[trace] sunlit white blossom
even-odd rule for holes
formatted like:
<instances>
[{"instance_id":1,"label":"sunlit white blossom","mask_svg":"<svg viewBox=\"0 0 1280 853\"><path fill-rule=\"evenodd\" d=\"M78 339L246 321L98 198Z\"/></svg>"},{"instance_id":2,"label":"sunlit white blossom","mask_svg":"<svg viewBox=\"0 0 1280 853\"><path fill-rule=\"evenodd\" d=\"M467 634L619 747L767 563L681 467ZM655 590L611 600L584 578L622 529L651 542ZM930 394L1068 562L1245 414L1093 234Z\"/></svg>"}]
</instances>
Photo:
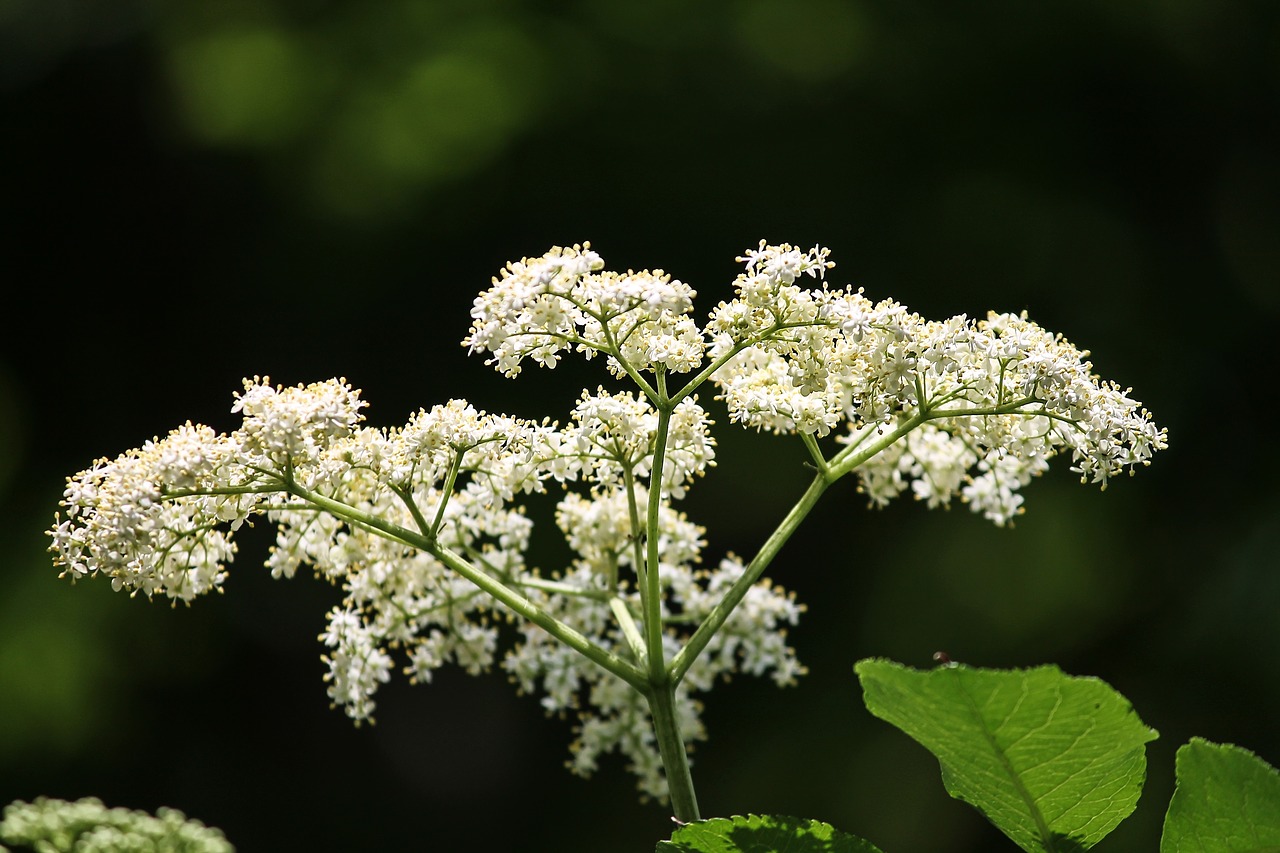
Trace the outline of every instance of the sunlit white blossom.
<instances>
[{"instance_id":1,"label":"sunlit white blossom","mask_svg":"<svg viewBox=\"0 0 1280 853\"><path fill-rule=\"evenodd\" d=\"M563 476L578 475L608 485L630 476L648 477L652 469L659 425L658 411L642 396L626 393L611 394L601 388L595 393L583 393L571 415L573 423L560 436L558 450L573 455L572 472L562 465ZM715 443L710 431L712 423L694 397L688 397L675 406L671 414L666 441L663 475L664 490L678 498L683 497L690 482L714 465Z\"/></svg>"},{"instance_id":2,"label":"sunlit white blossom","mask_svg":"<svg viewBox=\"0 0 1280 853\"><path fill-rule=\"evenodd\" d=\"M580 657L530 625L522 630L523 640L503 664L525 691L542 693L542 706L550 713L574 713L578 718L570 768L584 776L596 770L600 756L614 752L622 754L638 777L637 785L645 795L663 797L666 791L647 719L644 697L596 667L582 666ZM677 687L676 699L681 711L682 736L687 744L705 739L699 695L738 672L771 677L780 686L789 686L805 671L786 639L786 628L795 625L803 608L785 589L765 582L756 585ZM574 567L561 578L584 590L583 596L548 596L545 604L553 613L585 630L605 648L626 650L625 638L599 599L608 593L618 567L634 567L628 494L619 490L589 500L570 494L561 501L556 519L577 557ZM669 655L677 650L686 631L706 617L745 569L737 558L725 558L713 570L700 566L704 529L665 505L659 516L658 549L664 595L660 610L664 624L664 647ZM638 590L620 587L613 590L643 628L643 610ZM642 506L648 495L642 488L637 496Z\"/></svg>"},{"instance_id":3,"label":"sunlit white blossom","mask_svg":"<svg viewBox=\"0 0 1280 853\"><path fill-rule=\"evenodd\" d=\"M554 248L542 257L510 264L473 303L471 332L463 342L470 352L490 352L490 363L509 377L518 374L526 357L545 367L555 367L564 352L575 348L589 359L603 352L613 373L620 376L625 374L624 362L635 370L687 372L701 364L704 347L703 335L689 315L695 293L690 287L660 270L620 273L604 270L601 258L586 244L567 248Z\"/></svg>"},{"instance_id":4,"label":"sunlit white blossom","mask_svg":"<svg viewBox=\"0 0 1280 853\"><path fill-rule=\"evenodd\" d=\"M54 562L72 581L102 574L119 590L186 602L224 586L243 525L265 519L276 535L264 562L274 578L309 572L333 585L340 597L320 635L329 699L357 722L374 719L379 689L399 672L423 684L449 664L472 674L499 668L550 713L571 717L575 735L567 765L587 776L610 754L620 755L646 796L664 797L670 786L657 747L651 702L673 681L678 734L689 745L706 738L701 702L709 689L740 672L790 686L805 672L788 637L805 607L764 573L773 554L703 560L707 532L680 505L717 462L714 423L702 403L714 396L732 423L804 442L819 490L849 474L872 507L908 494L930 509L962 504L998 525L1009 525L1025 508L1025 487L1061 455L1083 481L1103 485L1167 447L1167 435L1125 388L1096 376L1085 352L1018 312L927 320L896 301L829 284L829 251L763 243L742 255L732 297L696 320L693 288L662 270L613 272L586 242L507 265L473 304L466 346L509 377L530 361L551 368L569 354L603 363L604 384L583 391L562 423L491 414L460 398L417 411L402 426L370 427L360 393L342 379L284 387L262 376L246 379L231 408L243 421L229 434L191 423L70 477L50 536ZM561 565L535 566L532 501L547 500L566 551ZM774 535L790 536L808 508L785 517Z\"/></svg>"}]
</instances>

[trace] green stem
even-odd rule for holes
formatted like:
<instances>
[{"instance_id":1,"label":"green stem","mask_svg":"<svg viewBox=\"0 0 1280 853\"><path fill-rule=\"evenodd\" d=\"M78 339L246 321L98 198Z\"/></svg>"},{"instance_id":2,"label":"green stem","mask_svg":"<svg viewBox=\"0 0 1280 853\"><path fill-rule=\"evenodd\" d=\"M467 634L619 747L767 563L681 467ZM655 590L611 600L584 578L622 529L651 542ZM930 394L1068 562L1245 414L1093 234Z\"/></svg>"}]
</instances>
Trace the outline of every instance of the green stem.
<instances>
[{"instance_id":1,"label":"green stem","mask_svg":"<svg viewBox=\"0 0 1280 853\"><path fill-rule=\"evenodd\" d=\"M816 469L820 472L826 473L827 465L827 461L813 434L809 433L801 433L800 436L808 451Z\"/></svg>"},{"instance_id":2,"label":"green stem","mask_svg":"<svg viewBox=\"0 0 1280 853\"><path fill-rule=\"evenodd\" d=\"M702 622L680 651L673 657L668 667L673 683L679 682L699 655L719 630L812 509L832 482L820 472L799 500L769 537L738 579Z\"/></svg>"},{"instance_id":3,"label":"green stem","mask_svg":"<svg viewBox=\"0 0 1280 853\"><path fill-rule=\"evenodd\" d=\"M859 450L857 446L847 447L832 458L827 472L829 480L833 482L857 468L927 421L939 415L923 405L914 415L894 429L886 433L877 440Z\"/></svg>"},{"instance_id":4,"label":"green stem","mask_svg":"<svg viewBox=\"0 0 1280 853\"><path fill-rule=\"evenodd\" d=\"M739 353L776 335L780 332L792 328L803 328L821 325L831 325L827 323L813 323L809 322L799 323L776 323L746 339L735 344L711 363L706 365L681 388L668 399L674 405L693 393L699 386Z\"/></svg>"},{"instance_id":5,"label":"green stem","mask_svg":"<svg viewBox=\"0 0 1280 853\"><path fill-rule=\"evenodd\" d=\"M676 819L685 823L699 820L700 816L686 749L680 731L674 693L675 685L674 680L665 680L660 684L655 684L646 691L660 754L667 780L671 805Z\"/></svg>"},{"instance_id":6,"label":"green stem","mask_svg":"<svg viewBox=\"0 0 1280 853\"><path fill-rule=\"evenodd\" d=\"M679 682L699 655L720 629L806 517L829 486L928 420L932 416L927 409L923 409L898 427L860 450L854 447L846 448L826 463L819 464L819 472L805 492L766 541L738 579L702 622L684 646L672 659L668 668L675 682ZM821 460L821 454L815 443L808 446L816 461Z\"/></svg>"},{"instance_id":7,"label":"green stem","mask_svg":"<svg viewBox=\"0 0 1280 853\"><path fill-rule=\"evenodd\" d=\"M608 604L637 662L644 663L647 655L643 639L625 602L619 596L614 596L609 599Z\"/></svg>"},{"instance_id":8,"label":"green stem","mask_svg":"<svg viewBox=\"0 0 1280 853\"><path fill-rule=\"evenodd\" d=\"M1009 413L1029 400L1019 400L1007 405L990 409L938 410L924 404L908 419L868 444L858 443L845 448L825 463L815 442L805 441L819 468L819 473L804 494L766 541L744 572L698 627L685 645L671 660L667 668L676 684L683 678L689 668L730 616L829 486L837 480L850 473L924 423L935 418Z\"/></svg>"},{"instance_id":9,"label":"green stem","mask_svg":"<svg viewBox=\"0 0 1280 853\"><path fill-rule=\"evenodd\" d=\"M433 539L438 537L443 521L448 502L453 493L465 451L456 449L444 484L440 492L441 496L435 517L430 527L429 534Z\"/></svg>"},{"instance_id":10,"label":"green stem","mask_svg":"<svg viewBox=\"0 0 1280 853\"><path fill-rule=\"evenodd\" d=\"M599 601L607 601L610 595L606 590L588 589L569 583L533 577L525 578L506 578L506 581L514 585L572 597L588 599Z\"/></svg>"},{"instance_id":11,"label":"green stem","mask_svg":"<svg viewBox=\"0 0 1280 853\"><path fill-rule=\"evenodd\" d=\"M661 408L658 412L658 421L652 462L649 479L649 497L647 511L646 543L647 549L644 583L647 589L644 603L644 627L647 650L649 678L651 684L658 685L666 681L665 660L662 643L661 604L661 581L659 569L659 514L662 497L662 479L671 413L670 408Z\"/></svg>"},{"instance_id":12,"label":"green stem","mask_svg":"<svg viewBox=\"0 0 1280 853\"><path fill-rule=\"evenodd\" d=\"M406 507L421 533L429 538L434 539L435 533L426 520L413 495L408 487L391 485L391 490L398 496ZM446 496L441 496L441 506L443 507Z\"/></svg>"},{"instance_id":13,"label":"green stem","mask_svg":"<svg viewBox=\"0 0 1280 853\"><path fill-rule=\"evenodd\" d=\"M659 399L659 392L647 382L635 367L622 356L620 343L615 339L608 321L619 315L606 316L587 311L600 322L607 346L602 351L613 356L629 378L636 384L650 401L656 404Z\"/></svg>"},{"instance_id":14,"label":"green stem","mask_svg":"<svg viewBox=\"0 0 1280 853\"><path fill-rule=\"evenodd\" d=\"M638 690L647 691L649 683L642 672L632 663L598 646L575 629L552 616L524 597L434 539L300 486L295 482L287 482L288 491L339 518L362 526L386 538L414 547L431 554L447 566L520 616L538 626L555 638Z\"/></svg>"},{"instance_id":15,"label":"green stem","mask_svg":"<svg viewBox=\"0 0 1280 853\"><path fill-rule=\"evenodd\" d=\"M524 618L540 627L555 638L637 689L643 688L644 680L640 670L630 662L598 646L575 629L553 617L522 596L477 569L451 550L437 543L430 551L447 566L473 583Z\"/></svg>"},{"instance_id":16,"label":"green stem","mask_svg":"<svg viewBox=\"0 0 1280 853\"><path fill-rule=\"evenodd\" d=\"M647 591L642 603L644 610L644 638L648 688L643 691L648 701L674 816L678 821L691 822L700 818L687 752L680 730L679 714L675 702L676 679L671 678L667 669L662 640L659 516L663 497L663 478L671 418L675 403L668 398L664 370L657 370L655 378L657 394L658 421L649 476L649 492L647 509L645 571L642 582Z\"/></svg>"}]
</instances>

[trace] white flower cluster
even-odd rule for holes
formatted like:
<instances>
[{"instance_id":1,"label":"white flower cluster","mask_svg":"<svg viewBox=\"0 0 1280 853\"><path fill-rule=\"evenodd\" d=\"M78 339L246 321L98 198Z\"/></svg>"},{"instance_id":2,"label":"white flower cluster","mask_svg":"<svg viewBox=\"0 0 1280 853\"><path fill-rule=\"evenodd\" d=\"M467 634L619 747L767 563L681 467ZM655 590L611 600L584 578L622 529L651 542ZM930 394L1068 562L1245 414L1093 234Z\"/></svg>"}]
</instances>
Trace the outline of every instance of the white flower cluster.
<instances>
[{"instance_id":1,"label":"white flower cluster","mask_svg":"<svg viewBox=\"0 0 1280 853\"><path fill-rule=\"evenodd\" d=\"M790 246L762 246L744 257L747 269L735 283L737 298L716 307L707 329L712 357L730 356L713 378L733 420L761 430L824 436L846 423L849 433L841 439L855 449L894 426L926 416L918 431L864 462L858 470L863 488L877 505L908 489L931 506L949 503L954 495L1000 525L1018 513L1023 498L1016 491L1044 470L1052 456L1067 451L1082 479L1102 484L1166 447L1166 436L1127 391L1094 375L1084 353L1020 315L992 313L979 322L962 315L943 321L927 321L890 299L873 303L859 290L803 289L795 283L803 273L819 278L829 266L824 249L801 253Z\"/></svg>"},{"instance_id":2,"label":"white flower cluster","mask_svg":"<svg viewBox=\"0 0 1280 853\"><path fill-rule=\"evenodd\" d=\"M75 801L39 798L32 802L17 801L6 806L0 826L0 841L48 853L165 853L172 851L191 853L233 853L233 848L220 830L188 818L177 809L159 808L154 816L143 811L121 808L108 808L99 799L90 797Z\"/></svg>"},{"instance_id":3,"label":"white flower cluster","mask_svg":"<svg viewBox=\"0 0 1280 853\"><path fill-rule=\"evenodd\" d=\"M274 576L292 576L302 564L343 587L344 601L330 612L328 628L320 637L329 650L325 657L329 697L358 722L373 717L375 692L395 669L392 652L402 650L406 672L416 681L430 681L435 668L454 662L475 673L491 667L499 644L492 601L416 542L407 542L361 520L372 518L401 530L428 530L437 543L472 558L509 583L526 577L524 555L532 526L525 516L508 504L517 494L541 490L546 473L538 456L553 428L478 410L458 399L415 414L404 427L387 430L362 428L336 440L316 460L318 492L348 507L346 519L317 511L313 502L298 497L267 511L278 532L268 563Z\"/></svg>"},{"instance_id":4,"label":"white flower cluster","mask_svg":"<svg viewBox=\"0 0 1280 853\"><path fill-rule=\"evenodd\" d=\"M610 370L617 376L624 375L623 361L638 371L668 370L683 374L701 365L705 346L703 334L690 314L695 291L660 270L627 273L603 272L602 258L586 244L567 248L554 248L541 258L511 263L474 302L470 335L463 342L473 352L488 351L493 357L488 361L507 376L517 376L526 357L544 366L554 367L563 352L576 348L589 358L606 352Z\"/></svg>"},{"instance_id":5,"label":"white flower cluster","mask_svg":"<svg viewBox=\"0 0 1280 853\"><path fill-rule=\"evenodd\" d=\"M361 420L360 410L365 406L358 393L343 382L329 382L293 387L276 387L261 378L244 381L244 391L238 395L231 412L243 414L243 424L236 436L241 459L245 465L277 470L285 466L303 469L315 462L333 440L349 435Z\"/></svg>"},{"instance_id":6,"label":"white flower cluster","mask_svg":"<svg viewBox=\"0 0 1280 853\"><path fill-rule=\"evenodd\" d=\"M558 458L550 459L556 478L562 480L579 478L609 487L625 482L627 477L648 477L651 471L658 430L658 413L644 397L626 393L611 394L601 388L594 394L584 393L572 413L573 424L558 435L549 450ZM689 483L714 463L714 440L709 432L711 422L692 396L680 402L672 413L666 440L663 474L663 493L680 499L685 495Z\"/></svg>"},{"instance_id":7,"label":"white flower cluster","mask_svg":"<svg viewBox=\"0 0 1280 853\"><path fill-rule=\"evenodd\" d=\"M350 435L363 405L356 392L340 380L290 388L272 387L267 379L247 380L234 408L244 414L244 427L229 435L217 434L211 427L188 424L112 460L103 459L68 480L62 503L67 513L50 532L56 562L73 579L96 573L111 577L114 588L186 601L220 587L226 576L225 568L236 552L230 534L259 509L264 495L280 489L280 478L286 473L312 485L323 480L323 454L337 438Z\"/></svg>"},{"instance_id":8,"label":"white flower cluster","mask_svg":"<svg viewBox=\"0 0 1280 853\"><path fill-rule=\"evenodd\" d=\"M564 428L483 413L460 399L416 413L403 427L383 430L362 426L363 400L341 380L287 388L254 378L236 400L245 424L229 435L190 425L70 478L63 502L68 515L51 530L55 559L72 578L105 573L118 588L187 601L222 584L236 549L230 535L252 514L264 515L276 525L276 540L266 561L273 576L289 578L303 566L343 588L344 601L330 612L323 634L329 697L356 721L372 719L377 689L400 667L415 681L429 682L435 669L452 662L475 674L493 667L503 647L494 601L415 541L393 532L429 530L432 541L468 559L605 649L633 657L605 598L616 593L643 626L643 609L635 579L647 505L659 426L658 413L644 397L603 391L583 395ZM626 754L646 793L660 797L665 790L643 696L527 622L503 665L524 687L544 691L547 711L580 710L582 716L573 767L587 773L603 751ZM708 613L741 566L731 561L715 572L697 571L703 532L668 505L715 461L709 418L691 396L673 407L666 430L658 543L669 651ZM781 630L800 610L782 590L760 586L679 688L688 739L704 737L692 695L739 668L790 682L801 670ZM549 585L524 563L532 524L511 502L522 493L543 491L547 480L588 485L589 494L565 490L556 517L578 560Z\"/></svg>"},{"instance_id":9,"label":"white flower cluster","mask_svg":"<svg viewBox=\"0 0 1280 853\"><path fill-rule=\"evenodd\" d=\"M67 518L58 517L51 533L56 562L71 579L99 573L110 576L114 588L188 601L221 585L225 577L224 567L236 551L223 522L239 526L254 504L254 494L224 495L202 492L217 489L230 480L222 475L234 455L233 444L209 428L188 424L113 460L99 459L94 466L69 479L63 502ZM177 501L165 498L168 491L192 491L194 495Z\"/></svg>"},{"instance_id":10,"label":"white flower cluster","mask_svg":"<svg viewBox=\"0 0 1280 853\"><path fill-rule=\"evenodd\" d=\"M680 676L674 703L685 742L703 739L697 695L738 671L789 684L804 672L785 636L803 610L786 591L759 578L772 553L749 571L735 556L702 567L703 530L672 506L716 460L712 423L693 392L702 380L712 381L732 420L759 430L801 434L826 481L854 472L874 505L906 492L934 507L960 500L1001 525L1021 511L1021 488L1063 452L1083 479L1103 484L1166 446L1165 434L1124 390L1093 375L1085 354L1018 314L927 321L890 299L874 303L857 290L827 288L828 251L762 244L742 257L734 298L715 307L703 329L692 318L694 291L661 271L609 273L586 244L510 264L475 301L467 346L513 377L526 358L552 368L567 350L604 358L611 374L633 380L639 391L584 391L565 425L488 414L459 399L419 412L400 428L365 427L359 393L340 379L289 388L250 378L234 404L244 423L228 435L192 423L69 478L50 548L65 577L109 576L115 588L187 602L222 585L236 550L231 535L252 515L266 516L277 529L266 563L274 577L291 577L304 566L343 590L322 634L329 697L357 721L371 718L376 691L398 667L420 682L448 663L476 673L500 664L524 690L540 692L545 710L579 716L571 768L589 774L607 752L624 754L648 795L662 796L666 787L641 677L657 690L656 651ZM573 556L570 566L544 574L525 564L533 528L517 499L545 491L550 480L564 488L555 516ZM499 631L513 612L522 616L512 646ZM668 391L667 378L697 371L684 389ZM834 432L839 450L828 458L816 442Z\"/></svg>"},{"instance_id":11,"label":"white flower cluster","mask_svg":"<svg viewBox=\"0 0 1280 853\"><path fill-rule=\"evenodd\" d=\"M1102 484L1166 447L1166 435L1125 389L1095 376L1084 352L1021 315L993 313L981 321L963 315L930 322L889 298L874 303L859 290L801 286L806 277L818 283L832 266L826 248L801 249L763 243L738 259L746 266L735 282L736 297L715 307L704 330L697 331L690 316L693 291L659 273L606 273L599 255L582 245L511 265L475 303L471 334L465 342L474 351L490 351L499 370L514 376L527 355L548 366L573 345L589 354L607 351L616 374L624 361L637 370L691 371L706 358L723 362L711 377L732 420L759 430L824 437L845 427L845 442L856 448L890 428L927 413L921 433L866 461L858 471L863 488L877 505L906 490L935 507L957 498L1000 525L1021 511L1019 488L1044 471L1051 457L1066 452L1083 480ZM655 354L672 352L678 339L684 357L671 361Z\"/></svg>"},{"instance_id":12,"label":"white flower cluster","mask_svg":"<svg viewBox=\"0 0 1280 853\"><path fill-rule=\"evenodd\" d=\"M961 316L945 322L915 322L893 333L905 335L894 354L912 364L909 381L901 384L897 396L882 389L876 404L879 423L855 406L850 412L850 431L841 440L855 448L883 433L885 424L900 425L924 409L931 419L861 465L858 470L863 490L880 506L906 489L931 507L948 504L955 496L994 523L1005 525L1021 512L1023 499L1017 490L1048 469L1050 458L1066 452L1082 481L1105 485L1112 476L1148 463L1152 454L1168 446L1166 434L1125 390L1094 375L1086 353L1020 315L992 313L977 322ZM872 354L866 364L874 366L878 357Z\"/></svg>"},{"instance_id":13,"label":"white flower cluster","mask_svg":"<svg viewBox=\"0 0 1280 853\"><path fill-rule=\"evenodd\" d=\"M521 628L524 642L509 654L503 665L526 692L542 692L542 705L549 713L578 715L570 769L584 776L594 772L603 754L616 752L625 756L642 794L662 798L667 791L644 696L597 667L584 666L581 657L530 624ZM786 628L796 624L803 609L789 592L766 582L755 585L676 688L682 738L687 745L706 738L697 694L738 672L771 677L778 686L791 686L805 671L786 640ZM609 594L606 578L634 565L630 497L620 489L585 497L569 492L558 505L557 522L577 558L563 579L597 596L543 596L541 604L561 619L580 628L602 646L625 654L626 640L600 599ZM663 594L660 610L665 653L669 657L677 651L688 630L702 622L744 570L742 563L730 555L712 570L699 567L704 530L671 507L664 505L658 517L657 537ZM644 610L640 591L627 587L615 591L642 631ZM637 497L643 507L648 492L639 487Z\"/></svg>"}]
</instances>

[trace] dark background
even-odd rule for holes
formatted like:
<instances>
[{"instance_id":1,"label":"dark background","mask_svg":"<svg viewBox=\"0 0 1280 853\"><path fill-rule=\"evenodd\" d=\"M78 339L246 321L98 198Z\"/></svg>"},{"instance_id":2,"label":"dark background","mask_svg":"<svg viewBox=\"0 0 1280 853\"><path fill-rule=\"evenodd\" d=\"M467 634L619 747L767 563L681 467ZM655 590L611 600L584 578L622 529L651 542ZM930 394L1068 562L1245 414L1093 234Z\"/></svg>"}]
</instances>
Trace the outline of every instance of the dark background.
<instances>
[{"instance_id":1,"label":"dark background","mask_svg":"<svg viewBox=\"0 0 1280 853\"><path fill-rule=\"evenodd\" d=\"M1270 411L1280 290L1280 6L1266 1L792 2L213 2L0 1L0 279L5 283L0 373L0 800L97 795L113 806L174 806L224 830L240 851L401 849L647 851L672 828L659 806L639 804L618 761L586 783L563 770L569 730L496 675L474 678L449 670L427 687L396 680L381 691L377 726L358 729L326 704L317 636L335 592L307 578L273 583L260 568L269 532L250 531L223 595L178 609L58 581L44 549L65 476L191 419L230 430L232 393L256 373L290 385L342 375L364 391L370 423L388 426L451 396L511 414L563 418L582 387L608 378L570 365L506 381L460 348L471 300L506 261L589 239L613 269L662 267L700 290L700 314L728 295L738 253L762 240L832 247L835 284L853 283L933 317L1019 309L1091 352L1098 372L1129 387L1169 429L1171 447L1149 468L1099 494L1060 466L1027 490L1028 514L1003 531L961 509L932 513L909 501L871 512L849 482L832 491L770 573L810 606L792 639L812 672L793 690L742 677L706 696L710 736L693 764L704 814L778 813L823 819L896 853L1009 849L972 810L944 795L933 758L864 710L851 665L869 655L930 667L935 649L977 666L1022 666L1050 662L1109 681L1162 736L1149 747L1149 785L1138 808L1102 849L1155 851L1177 747L1193 735L1243 745L1280 764L1276 456ZM720 418L720 465L684 505L709 531L708 557L753 551L808 481L799 442L745 434Z\"/></svg>"}]
</instances>

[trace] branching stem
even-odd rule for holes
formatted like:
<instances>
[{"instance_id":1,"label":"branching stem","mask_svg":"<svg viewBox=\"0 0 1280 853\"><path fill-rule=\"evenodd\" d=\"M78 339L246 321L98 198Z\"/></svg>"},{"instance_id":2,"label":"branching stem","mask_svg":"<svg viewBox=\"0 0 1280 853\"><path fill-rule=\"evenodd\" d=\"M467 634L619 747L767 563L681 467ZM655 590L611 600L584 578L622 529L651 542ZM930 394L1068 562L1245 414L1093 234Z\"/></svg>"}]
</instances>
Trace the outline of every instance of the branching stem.
<instances>
[{"instance_id":1,"label":"branching stem","mask_svg":"<svg viewBox=\"0 0 1280 853\"><path fill-rule=\"evenodd\" d=\"M521 595L434 539L308 489L290 480L286 485L289 492L339 518L359 525L386 538L430 553L451 569L528 621L540 627L555 638L638 690L645 692L648 686L646 678L634 664L600 647L575 629L552 616Z\"/></svg>"}]
</instances>

